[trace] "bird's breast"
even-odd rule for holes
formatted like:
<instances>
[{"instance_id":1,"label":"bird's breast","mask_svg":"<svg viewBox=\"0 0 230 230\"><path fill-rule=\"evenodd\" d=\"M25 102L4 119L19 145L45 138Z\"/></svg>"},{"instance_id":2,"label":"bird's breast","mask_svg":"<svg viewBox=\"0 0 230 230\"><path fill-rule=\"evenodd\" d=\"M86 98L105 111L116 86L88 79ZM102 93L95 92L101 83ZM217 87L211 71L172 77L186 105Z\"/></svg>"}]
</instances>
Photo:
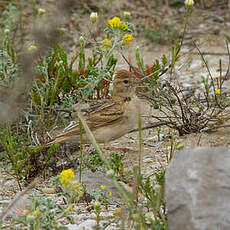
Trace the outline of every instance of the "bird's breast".
<instances>
[{"instance_id":1,"label":"bird's breast","mask_svg":"<svg viewBox=\"0 0 230 230\"><path fill-rule=\"evenodd\" d=\"M140 108L140 100L136 97L135 97L128 103L127 108L125 114L126 117L127 115L127 121L131 130L137 127L138 116Z\"/></svg>"},{"instance_id":2,"label":"bird's breast","mask_svg":"<svg viewBox=\"0 0 230 230\"><path fill-rule=\"evenodd\" d=\"M96 140L100 143L105 143L118 138L128 133L137 127L137 121L139 105L139 99L134 98L126 105L124 114L123 114L121 119L117 123L109 125L110 126L103 127L95 131L94 135L95 135Z\"/></svg>"}]
</instances>

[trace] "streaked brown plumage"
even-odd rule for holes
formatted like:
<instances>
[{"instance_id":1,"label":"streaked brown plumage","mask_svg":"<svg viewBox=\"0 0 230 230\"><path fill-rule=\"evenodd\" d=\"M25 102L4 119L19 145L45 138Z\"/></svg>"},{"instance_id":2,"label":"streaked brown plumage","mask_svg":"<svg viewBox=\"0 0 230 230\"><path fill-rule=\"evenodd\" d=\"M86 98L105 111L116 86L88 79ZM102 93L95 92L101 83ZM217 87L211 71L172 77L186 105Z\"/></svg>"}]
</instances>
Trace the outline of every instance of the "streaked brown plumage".
<instances>
[{"instance_id":1,"label":"streaked brown plumage","mask_svg":"<svg viewBox=\"0 0 230 230\"><path fill-rule=\"evenodd\" d=\"M137 81L136 77L130 72L125 70L120 70L116 72L116 74L113 83L113 89L112 98L107 100L101 101L97 104L90 107L87 103L82 105L78 108L82 113L84 118L90 129L94 135L98 143L106 143L110 141L118 138L122 136L132 130L137 124L137 119L138 107L140 102L138 98L136 97L135 92ZM58 143L68 141L79 141L80 139L79 128L78 123L68 128L58 135L50 142L47 144ZM83 143L89 143L89 141L86 134L83 129Z\"/></svg>"}]
</instances>

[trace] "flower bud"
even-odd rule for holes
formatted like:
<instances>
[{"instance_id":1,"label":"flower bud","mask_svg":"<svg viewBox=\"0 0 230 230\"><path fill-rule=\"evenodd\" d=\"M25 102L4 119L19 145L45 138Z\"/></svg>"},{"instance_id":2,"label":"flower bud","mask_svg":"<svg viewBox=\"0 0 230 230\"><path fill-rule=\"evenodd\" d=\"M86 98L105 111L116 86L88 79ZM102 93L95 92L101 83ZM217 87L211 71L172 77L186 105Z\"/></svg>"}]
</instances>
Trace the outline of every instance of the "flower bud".
<instances>
[{"instance_id":1,"label":"flower bud","mask_svg":"<svg viewBox=\"0 0 230 230\"><path fill-rule=\"evenodd\" d=\"M62 27L61 27L58 29L61 34L63 34L67 31L66 28Z\"/></svg>"},{"instance_id":2,"label":"flower bud","mask_svg":"<svg viewBox=\"0 0 230 230\"><path fill-rule=\"evenodd\" d=\"M158 193L160 193L161 189L161 186L159 184L155 184L153 188L154 188L154 190Z\"/></svg>"},{"instance_id":3,"label":"flower bud","mask_svg":"<svg viewBox=\"0 0 230 230\"><path fill-rule=\"evenodd\" d=\"M45 12L45 9L39 8L38 11L38 15L40 15L40 16L44 14L45 14L46 10Z\"/></svg>"},{"instance_id":4,"label":"flower bud","mask_svg":"<svg viewBox=\"0 0 230 230\"><path fill-rule=\"evenodd\" d=\"M96 211L100 210L101 204L101 203L97 200L95 201L93 206Z\"/></svg>"},{"instance_id":5,"label":"flower bud","mask_svg":"<svg viewBox=\"0 0 230 230\"><path fill-rule=\"evenodd\" d=\"M84 37L82 36L80 36L78 40L79 43L82 44L84 43Z\"/></svg>"},{"instance_id":6,"label":"flower bud","mask_svg":"<svg viewBox=\"0 0 230 230\"><path fill-rule=\"evenodd\" d=\"M112 177L114 176L114 171L115 170L111 169L106 172L107 176Z\"/></svg>"},{"instance_id":7,"label":"flower bud","mask_svg":"<svg viewBox=\"0 0 230 230\"><path fill-rule=\"evenodd\" d=\"M112 41L106 38L102 40L102 46L107 48L111 48L112 46Z\"/></svg>"},{"instance_id":8,"label":"flower bud","mask_svg":"<svg viewBox=\"0 0 230 230\"><path fill-rule=\"evenodd\" d=\"M133 166L133 170L138 170L139 169L139 165L138 164L134 164Z\"/></svg>"},{"instance_id":9,"label":"flower bud","mask_svg":"<svg viewBox=\"0 0 230 230\"><path fill-rule=\"evenodd\" d=\"M90 15L90 20L93 24L94 23L97 21L98 17L98 13L96 12L92 12Z\"/></svg>"},{"instance_id":10,"label":"flower bud","mask_svg":"<svg viewBox=\"0 0 230 230\"><path fill-rule=\"evenodd\" d=\"M5 29L4 32L7 36L10 32L10 30L9 29Z\"/></svg>"},{"instance_id":11,"label":"flower bud","mask_svg":"<svg viewBox=\"0 0 230 230\"><path fill-rule=\"evenodd\" d=\"M184 147L184 144L179 144L176 146L176 150L180 151L184 149L185 145Z\"/></svg>"},{"instance_id":12,"label":"flower bud","mask_svg":"<svg viewBox=\"0 0 230 230\"><path fill-rule=\"evenodd\" d=\"M29 214L29 215L26 216L26 221L28 222L32 222L37 218L34 216Z\"/></svg>"},{"instance_id":13,"label":"flower bud","mask_svg":"<svg viewBox=\"0 0 230 230\"><path fill-rule=\"evenodd\" d=\"M63 63L63 60L61 60L57 63L60 65L64 64Z\"/></svg>"},{"instance_id":14,"label":"flower bud","mask_svg":"<svg viewBox=\"0 0 230 230\"><path fill-rule=\"evenodd\" d=\"M34 45L30 45L28 48L28 50L32 52L33 51L37 50L37 46Z\"/></svg>"},{"instance_id":15,"label":"flower bud","mask_svg":"<svg viewBox=\"0 0 230 230\"><path fill-rule=\"evenodd\" d=\"M40 211L41 210L36 209L38 210L35 210L32 214L35 218L39 218L41 214Z\"/></svg>"},{"instance_id":16,"label":"flower bud","mask_svg":"<svg viewBox=\"0 0 230 230\"><path fill-rule=\"evenodd\" d=\"M194 0L185 0L185 5L188 7L192 7L194 4Z\"/></svg>"},{"instance_id":17,"label":"flower bud","mask_svg":"<svg viewBox=\"0 0 230 230\"><path fill-rule=\"evenodd\" d=\"M132 218L133 216L133 220L138 221L140 220L140 216L136 213L137 214L133 214Z\"/></svg>"},{"instance_id":18,"label":"flower bud","mask_svg":"<svg viewBox=\"0 0 230 230\"><path fill-rule=\"evenodd\" d=\"M130 12L126 11L125 12L124 10L123 15L126 20L130 18L131 14Z\"/></svg>"}]
</instances>

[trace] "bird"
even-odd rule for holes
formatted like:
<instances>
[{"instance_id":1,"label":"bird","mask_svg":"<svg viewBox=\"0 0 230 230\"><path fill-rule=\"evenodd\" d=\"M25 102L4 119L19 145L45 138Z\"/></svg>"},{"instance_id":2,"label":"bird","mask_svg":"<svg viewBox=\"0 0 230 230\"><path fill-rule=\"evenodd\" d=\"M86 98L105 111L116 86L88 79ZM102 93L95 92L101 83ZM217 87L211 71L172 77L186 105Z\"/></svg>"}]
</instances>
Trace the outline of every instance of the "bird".
<instances>
[{"instance_id":1,"label":"bird","mask_svg":"<svg viewBox=\"0 0 230 230\"><path fill-rule=\"evenodd\" d=\"M80 111L89 128L93 134L95 138L98 143L107 143L120 137L126 134L132 130L137 126L137 120L139 111L140 101L136 95L135 91L139 81L133 73L123 69L116 71L113 83L113 88L111 98L106 100L99 100L96 104L90 105L89 104L77 105L78 108L76 110ZM50 145L54 143L59 143L71 141L80 141L80 131L79 124L75 123L69 127L65 128L62 132L54 137L47 145ZM82 134L82 144L89 144L91 140L87 137L87 133L83 129Z\"/></svg>"}]
</instances>

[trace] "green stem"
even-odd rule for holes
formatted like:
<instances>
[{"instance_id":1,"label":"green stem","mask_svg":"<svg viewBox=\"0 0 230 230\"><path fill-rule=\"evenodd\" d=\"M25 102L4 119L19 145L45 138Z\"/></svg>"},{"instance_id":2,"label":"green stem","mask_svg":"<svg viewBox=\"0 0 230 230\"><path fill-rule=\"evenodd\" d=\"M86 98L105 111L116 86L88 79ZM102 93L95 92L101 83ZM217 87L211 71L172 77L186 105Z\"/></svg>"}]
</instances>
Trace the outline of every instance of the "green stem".
<instances>
[{"instance_id":1,"label":"green stem","mask_svg":"<svg viewBox=\"0 0 230 230\"><path fill-rule=\"evenodd\" d=\"M138 134L139 138L139 162L138 160L139 168L139 177L141 176L141 172L142 158L142 140L143 142L142 135L142 130L141 119L140 110L139 108L138 121L138 132L139 136Z\"/></svg>"},{"instance_id":2,"label":"green stem","mask_svg":"<svg viewBox=\"0 0 230 230\"><path fill-rule=\"evenodd\" d=\"M79 120L79 124L80 138L80 163L79 176L79 180L81 184L82 182L82 170L83 156L83 147L82 134L82 130L83 132L82 127L82 123L80 119Z\"/></svg>"},{"instance_id":3,"label":"green stem","mask_svg":"<svg viewBox=\"0 0 230 230\"><path fill-rule=\"evenodd\" d=\"M105 56L105 61L103 65L103 69L105 69L108 63L108 61L115 48L117 47L117 44L118 40L116 36L115 35L115 39L113 44L111 48L107 54Z\"/></svg>"},{"instance_id":4,"label":"green stem","mask_svg":"<svg viewBox=\"0 0 230 230\"><path fill-rule=\"evenodd\" d=\"M188 23L188 19L190 11L190 7L187 7L186 10L186 16L185 21L184 28L181 41L179 51L178 49L177 55L178 55L183 44L184 38L187 28Z\"/></svg>"},{"instance_id":5,"label":"green stem","mask_svg":"<svg viewBox=\"0 0 230 230\"><path fill-rule=\"evenodd\" d=\"M22 189L19 178L19 174L17 162L15 159L15 157L13 151L13 142L11 132L11 128L9 123L7 121L7 132L8 148L8 152L9 160L11 161L14 171L16 179L17 182L19 187L20 191L22 191Z\"/></svg>"},{"instance_id":6,"label":"green stem","mask_svg":"<svg viewBox=\"0 0 230 230\"><path fill-rule=\"evenodd\" d=\"M80 120L81 120L83 126L91 142L95 148L97 152L98 152L101 159L104 163L109 171L111 168L101 149L100 148L100 147L96 141L96 140L93 134L89 128L80 111L78 111L78 115ZM112 179L113 181L115 186L118 190L121 195L121 196L126 203L127 203L128 207L129 207L131 201L124 190L119 184L117 180L113 174Z\"/></svg>"},{"instance_id":7,"label":"green stem","mask_svg":"<svg viewBox=\"0 0 230 230\"><path fill-rule=\"evenodd\" d=\"M170 73L172 76L173 69L175 65L175 63L178 59L178 56L180 51L183 44L185 34L187 29L188 21L189 14L190 10L190 7L186 7L186 15L184 27L182 36L181 40L180 45L177 46L173 48L172 58L171 65L171 69Z\"/></svg>"}]
</instances>

